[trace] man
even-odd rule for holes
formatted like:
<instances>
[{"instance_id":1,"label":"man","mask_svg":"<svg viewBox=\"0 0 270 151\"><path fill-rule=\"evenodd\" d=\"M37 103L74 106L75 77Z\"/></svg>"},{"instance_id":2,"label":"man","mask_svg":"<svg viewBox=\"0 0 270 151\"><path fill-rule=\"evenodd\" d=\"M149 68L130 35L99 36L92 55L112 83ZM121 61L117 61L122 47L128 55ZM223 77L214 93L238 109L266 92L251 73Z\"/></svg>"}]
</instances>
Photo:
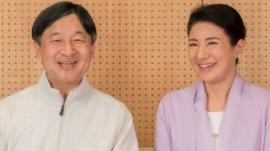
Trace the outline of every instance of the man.
<instances>
[{"instance_id":1,"label":"man","mask_svg":"<svg viewBox=\"0 0 270 151\"><path fill-rule=\"evenodd\" d=\"M45 70L42 74L39 80L35 85L6 98L0 101L0 151L138 151L138 145L131 115L125 106L114 98L99 91L91 87L83 76L86 72L93 58L94 54L96 35L96 30L95 25L90 15L82 6L68 2L59 2L42 11L35 21L32 28L32 36L34 40L34 47L37 57L40 59Z\"/></svg>"}]
</instances>

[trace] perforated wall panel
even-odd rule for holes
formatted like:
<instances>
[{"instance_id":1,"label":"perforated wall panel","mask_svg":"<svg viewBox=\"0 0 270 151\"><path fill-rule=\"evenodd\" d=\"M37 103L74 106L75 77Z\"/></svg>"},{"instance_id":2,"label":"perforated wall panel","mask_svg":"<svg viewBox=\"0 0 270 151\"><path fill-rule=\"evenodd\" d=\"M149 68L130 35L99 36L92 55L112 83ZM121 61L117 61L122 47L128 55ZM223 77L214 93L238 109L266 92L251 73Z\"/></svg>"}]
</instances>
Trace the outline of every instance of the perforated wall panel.
<instances>
[{"instance_id":1,"label":"perforated wall panel","mask_svg":"<svg viewBox=\"0 0 270 151\"><path fill-rule=\"evenodd\" d=\"M94 0L90 1L76 1L87 8L93 17L97 27L98 33L98 38L96 42L96 55L87 74L90 82L96 87L112 95L125 103L133 114L136 129L140 145L145 147L153 145L153 132L157 105L160 99L166 92L187 86L196 81L196 76L189 64L186 54L187 43L186 30L186 24L190 11L196 6L203 2L199 0L131 0L127 1L117 0L112 1L104 0ZM0 65L0 97L2 98L35 83L42 70L39 60L36 59L32 48L31 31L31 27L35 18L41 10L57 1L26 0L22 1L12 0L6 1L0 0ZM246 1L242 0L224 0L220 1L210 0L204 0L203 3L226 3L232 5L240 12L244 19L247 26L248 32L246 43L246 52L240 59L239 72L244 75L247 79L255 83L270 88L270 67L269 44L268 40L270 33L268 29L270 22L268 15L270 8L270 3L266 0L261 0L257 1L253 0Z\"/></svg>"}]
</instances>

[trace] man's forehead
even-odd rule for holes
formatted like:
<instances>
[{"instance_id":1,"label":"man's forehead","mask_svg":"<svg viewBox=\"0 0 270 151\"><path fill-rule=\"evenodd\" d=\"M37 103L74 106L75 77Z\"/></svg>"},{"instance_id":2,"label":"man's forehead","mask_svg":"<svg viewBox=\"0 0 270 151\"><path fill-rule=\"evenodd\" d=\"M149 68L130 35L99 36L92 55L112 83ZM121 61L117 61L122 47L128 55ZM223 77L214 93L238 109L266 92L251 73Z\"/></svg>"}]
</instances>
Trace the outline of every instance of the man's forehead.
<instances>
[{"instance_id":1,"label":"man's forehead","mask_svg":"<svg viewBox=\"0 0 270 151\"><path fill-rule=\"evenodd\" d=\"M80 20L77 16L76 14L70 14L65 16L64 16L60 18L59 18L52 23L47 27L46 28L45 30L52 29L61 30L66 28L73 29L73 28L82 29L84 30L83 26Z\"/></svg>"},{"instance_id":2,"label":"man's forehead","mask_svg":"<svg viewBox=\"0 0 270 151\"><path fill-rule=\"evenodd\" d=\"M63 34L65 34L65 32L57 31L53 31L48 34L51 36L55 36ZM75 31L71 34L75 36L78 35L85 35L86 33L86 32L78 30L76 31Z\"/></svg>"}]
</instances>

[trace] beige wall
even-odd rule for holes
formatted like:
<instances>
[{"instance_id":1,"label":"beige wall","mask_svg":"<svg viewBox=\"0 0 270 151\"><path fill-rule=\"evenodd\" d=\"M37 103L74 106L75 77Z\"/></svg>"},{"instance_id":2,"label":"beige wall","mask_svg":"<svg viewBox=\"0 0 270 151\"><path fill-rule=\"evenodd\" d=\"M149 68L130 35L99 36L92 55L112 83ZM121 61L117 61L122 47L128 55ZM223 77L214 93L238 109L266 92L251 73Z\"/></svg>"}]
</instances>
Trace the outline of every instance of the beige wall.
<instances>
[{"instance_id":1,"label":"beige wall","mask_svg":"<svg viewBox=\"0 0 270 151\"><path fill-rule=\"evenodd\" d=\"M166 92L187 86L196 81L196 76L190 67L186 56L187 40L185 27L190 11L197 5L201 4L201 0L116 0L112 1L104 0L79 1L77 1L87 8L94 18L98 32L98 38L96 44L96 55L95 60L92 64L88 74L89 79L94 86L114 96L124 102L133 114L140 146L145 147L153 145L153 133L156 108L159 101ZM0 1L0 98L9 95L34 83L37 79L42 69L40 63L35 57L32 49L31 30L31 26L34 19L41 9L56 1L31 0L17 1L19 0ZM270 3L266 0L226 0L220 1L208 0L204 0L204 3L227 3L233 5L242 15L248 28L246 53L240 59L239 71L249 80L257 84L270 88L270 60L268 36L270 35L270 20L269 16L270 8Z\"/></svg>"}]
</instances>

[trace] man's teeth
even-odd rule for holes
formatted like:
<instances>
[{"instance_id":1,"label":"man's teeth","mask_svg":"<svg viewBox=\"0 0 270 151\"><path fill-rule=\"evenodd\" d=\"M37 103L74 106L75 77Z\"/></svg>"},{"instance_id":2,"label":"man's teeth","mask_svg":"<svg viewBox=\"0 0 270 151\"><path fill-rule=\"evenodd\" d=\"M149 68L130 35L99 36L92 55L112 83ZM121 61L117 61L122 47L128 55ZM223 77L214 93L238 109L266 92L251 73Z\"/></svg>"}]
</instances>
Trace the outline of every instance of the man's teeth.
<instances>
[{"instance_id":1,"label":"man's teeth","mask_svg":"<svg viewBox=\"0 0 270 151\"><path fill-rule=\"evenodd\" d=\"M57 63L62 64L74 64L78 62L76 61L60 61Z\"/></svg>"},{"instance_id":2,"label":"man's teeth","mask_svg":"<svg viewBox=\"0 0 270 151\"><path fill-rule=\"evenodd\" d=\"M215 64L216 63L213 63L209 64L200 64L199 66L204 69L207 68L213 67Z\"/></svg>"}]
</instances>

